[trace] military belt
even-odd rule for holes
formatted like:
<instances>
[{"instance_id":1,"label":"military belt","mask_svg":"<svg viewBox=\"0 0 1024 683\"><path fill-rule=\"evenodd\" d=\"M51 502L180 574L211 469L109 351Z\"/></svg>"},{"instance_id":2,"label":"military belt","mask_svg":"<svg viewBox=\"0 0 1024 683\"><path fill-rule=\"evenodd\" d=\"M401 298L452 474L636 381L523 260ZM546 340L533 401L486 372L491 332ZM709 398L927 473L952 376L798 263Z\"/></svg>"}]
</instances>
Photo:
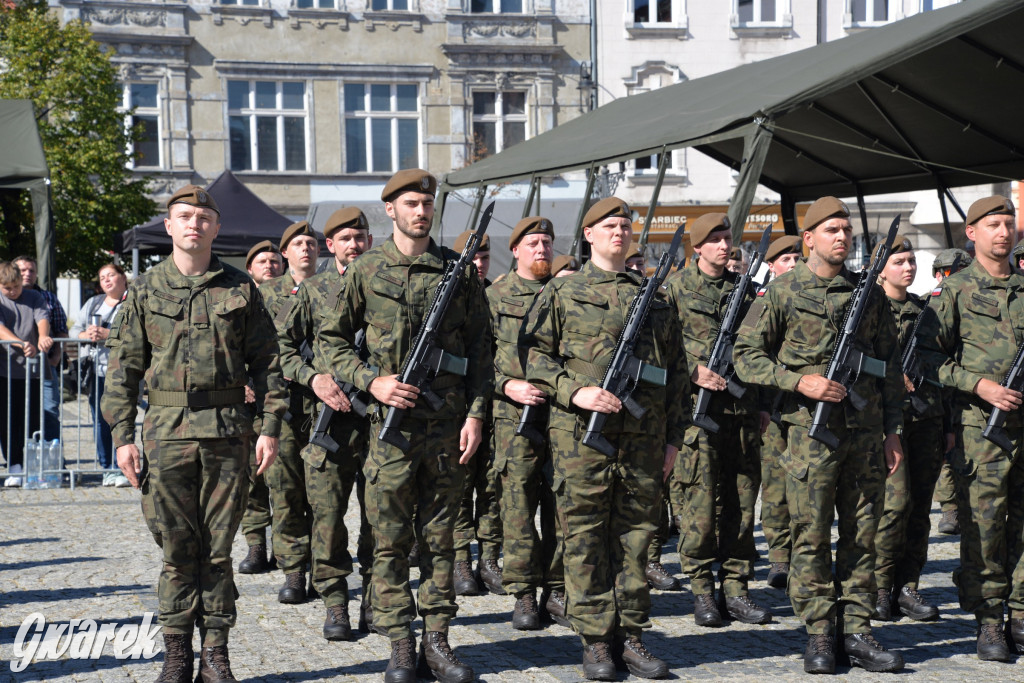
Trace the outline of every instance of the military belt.
<instances>
[{"instance_id":1,"label":"military belt","mask_svg":"<svg viewBox=\"0 0 1024 683\"><path fill-rule=\"evenodd\" d=\"M595 385L600 383L600 378L604 377L605 371L595 364L584 361L574 358L565 359L564 367L578 374L584 375L593 380Z\"/></svg>"},{"instance_id":2,"label":"military belt","mask_svg":"<svg viewBox=\"0 0 1024 683\"><path fill-rule=\"evenodd\" d=\"M188 408L194 410L243 403L245 402L245 392L244 387L236 387L227 389L196 391L191 392L179 391L149 390L149 404L155 406Z\"/></svg>"}]
</instances>

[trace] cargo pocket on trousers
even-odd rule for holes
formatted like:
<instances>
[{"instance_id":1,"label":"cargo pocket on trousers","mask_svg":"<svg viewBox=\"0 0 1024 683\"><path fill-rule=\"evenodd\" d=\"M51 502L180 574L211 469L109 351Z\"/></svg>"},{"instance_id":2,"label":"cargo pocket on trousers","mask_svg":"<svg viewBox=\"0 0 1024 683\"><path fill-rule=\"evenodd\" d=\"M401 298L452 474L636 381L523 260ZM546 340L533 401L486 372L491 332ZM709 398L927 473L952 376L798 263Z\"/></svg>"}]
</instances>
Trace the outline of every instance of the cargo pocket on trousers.
<instances>
[{"instance_id":1,"label":"cargo pocket on trousers","mask_svg":"<svg viewBox=\"0 0 1024 683\"><path fill-rule=\"evenodd\" d=\"M690 486L697 480L700 449L700 428L691 427L687 430L682 448L679 450L673 472L679 484L683 486Z\"/></svg>"},{"instance_id":2,"label":"cargo pocket on trousers","mask_svg":"<svg viewBox=\"0 0 1024 683\"><path fill-rule=\"evenodd\" d=\"M792 455L791 451L787 448L780 456L779 461L787 475L799 481L804 481L806 480L809 467L808 463Z\"/></svg>"}]
</instances>

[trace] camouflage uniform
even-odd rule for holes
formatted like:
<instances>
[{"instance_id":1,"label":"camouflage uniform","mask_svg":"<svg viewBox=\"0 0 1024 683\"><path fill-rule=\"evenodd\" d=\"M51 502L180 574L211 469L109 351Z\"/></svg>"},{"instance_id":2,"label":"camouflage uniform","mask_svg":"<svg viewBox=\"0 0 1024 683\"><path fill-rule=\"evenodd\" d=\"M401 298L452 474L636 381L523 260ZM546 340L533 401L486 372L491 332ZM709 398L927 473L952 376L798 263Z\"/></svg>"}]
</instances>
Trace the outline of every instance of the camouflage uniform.
<instances>
[{"instance_id":1,"label":"camouflage uniform","mask_svg":"<svg viewBox=\"0 0 1024 683\"><path fill-rule=\"evenodd\" d=\"M662 469L666 443L680 448L689 419L689 376L684 355L677 352L682 342L677 320L671 307L662 297L655 300L636 348L636 357L667 370L667 387L657 387L641 383L632 397L647 410L641 420L634 419L625 409L609 417L603 433L619 450L611 458L580 443L590 413L571 405L572 394L584 387L600 385L640 281L635 272L609 273L589 262L576 274L549 282L530 311L526 329L537 341L530 351L525 378L550 396L549 438L554 465L553 485L563 532L567 617L586 646L620 637L640 637L643 628L649 628L650 594L645 575L648 547L657 527L652 512L662 501Z\"/></svg>"},{"instance_id":2,"label":"camouflage uniform","mask_svg":"<svg viewBox=\"0 0 1024 683\"><path fill-rule=\"evenodd\" d=\"M679 513L683 519L679 537L680 567L691 579L693 595L714 594L713 561L721 560L720 577L722 591L727 598L748 595L747 587L757 555L754 542L754 509L760 484L760 436L756 402L757 390L751 390L738 400L726 391L714 393L707 415L721 426L717 434L708 433L693 424L687 430L684 445L676 461L674 473L683 492L683 506ZM706 364L737 276L728 270L719 279L704 274L694 262L671 277L667 282L668 296L680 319L688 368ZM693 383L691 400L695 400L700 387ZM716 496L720 498L721 516L716 515Z\"/></svg>"},{"instance_id":3,"label":"camouflage uniform","mask_svg":"<svg viewBox=\"0 0 1024 683\"><path fill-rule=\"evenodd\" d=\"M372 594L375 627L386 629L392 642L410 637L417 605L426 630L447 633L449 622L457 611L453 582L453 527L465 471L458 463L460 432L465 416L484 420L491 389L491 342L486 305L474 268L470 268L440 330L439 344L449 353L469 359L466 378L441 371L431 386L446 402L439 411L432 411L422 398L406 415L399 431L413 444L407 453L375 437L378 429L372 428L365 469L367 514L375 537ZM402 254L390 239L362 255L348 268L346 289L334 311L325 311L315 352L338 377L365 391L376 377L398 373L411 349L447 262L457 259L457 254L432 242L420 257L409 257ZM419 595L415 606L409 584L408 555L415 536L421 539ZM359 360L353 342L355 332L365 326L370 369ZM386 410L378 405L371 421L379 427Z\"/></svg>"},{"instance_id":4,"label":"camouflage uniform","mask_svg":"<svg viewBox=\"0 0 1024 683\"><path fill-rule=\"evenodd\" d=\"M256 475L257 468L256 464L255 439L250 445L250 460L251 479L248 490L247 502L241 523L240 529L249 547L266 544L266 529L271 526L272 517L270 503L270 494L264 475ZM254 417L254 429L258 434L262 428L262 417Z\"/></svg>"},{"instance_id":5,"label":"camouflage uniform","mask_svg":"<svg viewBox=\"0 0 1024 683\"><path fill-rule=\"evenodd\" d=\"M937 368L944 360L944 354L934 346L937 324L934 310L926 307L926 300L909 293L904 302L886 297L898 329L900 348L905 348L919 315L924 316L918 331L918 357L926 379L915 393L927 406L920 414L910 407L909 396L904 411L905 430L902 439L904 460L899 469L886 480L884 510L877 530L875 546L877 556L875 574L878 590L898 589L905 585L916 590L926 560L930 530L930 513L933 490L942 464L945 439L943 425L944 406L937 378Z\"/></svg>"},{"instance_id":6,"label":"camouflage uniform","mask_svg":"<svg viewBox=\"0 0 1024 683\"><path fill-rule=\"evenodd\" d=\"M484 423L483 441L477 453L466 466L464 489L454 531L455 555L456 561L472 562L471 546L473 539L478 539L478 560L498 560L502 547L502 525L500 504L502 492L500 474L493 465L495 457L491 445L492 436L490 415Z\"/></svg>"},{"instance_id":7,"label":"camouflage uniform","mask_svg":"<svg viewBox=\"0 0 1024 683\"><path fill-rule=\"evenodd\" d=\"M1024 618L1024 563L1020 562L1024 543L1024 458L1019 457L1024 443L1024 421L1020 409L1007 415L1005 429L1015 448L1011 454L981 436L993 407L972 392L982 377L1000 383L1011 366L1019 341L1024 335L1024 277L1018 269L1005 279L991 277L977 261L944 280L936 309L938 320L938 344L949 357L939 369L940 382L957 390L952 401L952 417L957 443L950 463L956 483L961 534L960 544L961 566L953 573L963 610L973 613L980 624L1002 624L1004 603L1008 603L1013 618Z\"/></svg>"},{"instance_id":8,"label":"camouflage uniform","mask_svg":"<svg viewBox=\"0 0 1024 683\"><path fill-rule=\"evenodd\" d=\"M310 399L311 394L304 385L289 380L289 419L282 422L278 457L265 474L271 497L273 522L272 527L273 551L280 569L286 574L305 571L311 561L310 538L312 529L313 513L308 499L305 467L300 452L308 442ZM277 330L281 331L298 300L299 288L289 271L281 276L265 282L259 288ZM286 379L293 380L288 374L282 367Z\"/></svg>"},{"instance_id":9,"label":"camouflage uniform","mask_svg":"<svg viewBox=\"0 0 1024 683\"><path fill-rule=\"evenodd\" d=\"M501 506L505 544L503 584L508 593L516 595L542 587L551 590L564 591L561 531L555 520L554 495L551 488L552 465L549 444L535 445L527 438L515 434L521 415L522 408L502 392L508 380L525 378L524 364L533 341L525 333L526 316L546 281L525 279L512 271L502 281L485 289L489 304L495 345L495 391L492 405L494 470L501 476ZM539 419L547 417L548 408L544 406L534 410ZM540 535L533 520L540 505ZM546 425L540 421L536 427L542 434L546 433Z\"/></svg>"},{"instance_id":10,"label":"camouflage uniform","mask_svg":"<svg viewBox=\"0 0 1024 683\"><path fill-rule=\"evenodd\" d=\"M106 344L111 350L102 409L117 448L134 443L138 386L145 379L150 403L143 428L144 466L141 478L142 504L148 527L163 550L163 567L158 586L160 622L166 634L191 634L195 623L201 628L204 648L224 644L236 617L230 547L244 510L249 474L249 442L253 435L252 413L244 402L244 386L251 377L256 395L264 397L263 435L277 436L286 407L285 390L277 359L277 347L260 294L248 275L213 258L205 274L197 277L184 277L169 257L132 284ZM189 401L198 408L181 407Z\"/></svg>"},{"instance_id":11,"label":"camouflage uniform","mask_svg":"<svg viewBox=\"0 0 1024 683\"><path fill-rule=\"evenodd\" d=\"M786 495L792 520L793 547L788 591L796 614L804 621L809 635L834 634L837 603L832 571L831 530L836 510L840 521L836 558L836 575L842 588L843 625L847 634L868 633L875 604L874 555L875 534L882 508L886 471L882 437L902 430L902 403L905 396L895 324L877 284L857 337L868 355L886 362L885 380L862 374L853 387L858 394L869 399L867 407L858 413L847 400L833 406L827 426L841 442L835 451L808 436L816 403L795 392L802 375L825 373L857 277L845 268L833 280L820 279L801 261L793 270L774 280L746 315L733 355L738 376L746 382L785 391L781 404L782 434L788 445L779 462L786 472Z\"/></svg>"},{"instance_id":12,"label":"camouflage uniform","mask_svg":"<svg viewBox=\"0 0 1024 683\"><path fill-rule=\"evenodd\" d=\"M948 462L944 462L941 468L933 497L935 502L939 503L942 512L956 511L956 490L953 475Z\"/></svg>"},{"instance_id":13,"label":"camouflage uniform","mask_svg":"<svg viewBox=\"0 0 1024 683\"><path fill-rule=\"evenodd\" d=\"M307 443L300 454L305 466L304 476L306 496L312 511L312 519L310 544L312 560L311 576L314 587L323 598L325 606L344 605L348 602L347 577L352 573L352 560L348 548L348 534L344 519L355 478L365 455L368 421L352 413L337 413L330 426L329 434L340 446L334 454L319 446ZM319 369L313 361L302 356L304 342L312 349L323 312L335 309L344 289L345 281L332 262L327 271L304 280L300 287L295 304L291 307L278 331L282 371L295 384L307 387L312 394L312 381ZM360 545L364 552L360 559L360 570L367 581L372 560L372 545L369 554L363 540Z\"/></svg>"},{"instance_id":14,"label":"camouflage uniform","mask_svg":"<svg viewBox=\"0 0 1024 683\"><path fill-rule=\"evenodd\" d=\"M768 549L768 562L773 563L790 563L792 544L789 508L786 498L785 469L779 464L786 447L783 430L774 422L770 422L762 437L761 454L761 522ZM771 413L771 405L766 405L764 410Z\"/></svg>"}]
</instances>

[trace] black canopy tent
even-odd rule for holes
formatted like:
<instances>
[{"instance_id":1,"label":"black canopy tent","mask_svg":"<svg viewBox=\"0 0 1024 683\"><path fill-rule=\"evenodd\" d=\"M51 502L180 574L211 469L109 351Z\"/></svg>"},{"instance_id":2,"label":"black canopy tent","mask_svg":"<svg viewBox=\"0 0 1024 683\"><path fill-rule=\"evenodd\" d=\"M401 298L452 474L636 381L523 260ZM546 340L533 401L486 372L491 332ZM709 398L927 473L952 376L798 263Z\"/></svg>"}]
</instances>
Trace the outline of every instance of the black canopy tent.
<instances>
[{"instance_id":1,"label":"black canopy tent","mask_svg":"<svg viewBox=\"0 0 1024 683\"><path fill-rule=\"evenodd\" d=\"M55 231L49 192L49 172L38 130L32 101L26 100L0 100L0 139L4 140L0 148L0 189L28 190L31 195L35 227L36 254L39 285L50 290L55 283L54 235Z\"/></svg>"},{"instance_id":2,"label":"black canopy tent","mask_svg":"<svg viewBox=\"0 0 1024 683\"><path fill-rule=\"evenodd\" d=\"M787 232L797 232L793 204L828 194L858 197L866 229L864 195L936 188L945 216L947 198L954 201L949 187L1008 181L1024 177L1024 129L1019 122L1019 106L1024 83L1024 3L1019 0L969 0L814 47L635 96L619 99L510 149L448 174L442 184L442 193L527 178L539 189L541 176L582 168L589 169L588 198L597 166L691 146L740 172L729 213L736 231L741 231L758 183L780 193ZM650 203L653 209L665 171L663 165ZM947 216L946 237L952 241Z\"/></svg>"}]
</instances>

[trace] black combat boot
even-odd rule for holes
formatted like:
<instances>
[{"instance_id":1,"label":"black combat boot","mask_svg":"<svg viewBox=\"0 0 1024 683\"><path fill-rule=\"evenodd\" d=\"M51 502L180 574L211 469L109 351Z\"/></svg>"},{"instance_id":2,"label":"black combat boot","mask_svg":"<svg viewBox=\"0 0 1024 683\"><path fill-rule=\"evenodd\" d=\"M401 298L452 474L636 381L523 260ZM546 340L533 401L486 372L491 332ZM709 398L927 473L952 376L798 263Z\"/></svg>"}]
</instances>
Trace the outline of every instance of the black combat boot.
<instances>
[{"instance_id":1,"label":"black combat boot","mask_svg":"<svg viewBox=\"0 0 1024 683\"><path fill-rule=\"evenodd\" d=\"M480 559L477 565L477 574L484 587L491 593L495 595L505 595L507 594L502 585L503 573L498 561L494 559Z\"/></svg>"},{"instance_id":2,"label":"black combat boot","mask_svg":"<svg viewBox=\"0 0 1024 683\"><path fill-rule=\"evenodd\" d=\"M904 585L899 592L896 602L899 611L913 620L918 621L933 621L939 619L939 609L935 606L928 604L923 598L917 590Z\"/></svg>"},{"instance_id":3,"label":"black combat boot","mask_svg":"<svg viewBox=\"0 0 1024 683\"><path fill-rule=\"evenodd\" d=\"M719 606L720 615L748 624L766 624L772 622L772 614L770 610L757 604L747 595L731 597L723 597L720 592L720 602Z\"/></svg>"},{"instance_id":4,"label":"black combat boot","mask_svg":"<svg viewBox=\"0 0 1024 683\"><path fill-rule=\"evenodd\" d=\"M417 679L416 672L417 664L415 639L412 636L391 642L392 649L390 659L386 669L384 679L385 683L416 683Z\"/></svg>"},{"instance_id":5,"label":"black combat boot","mask_svg":"<svg viewBox=\"0 0 1024 683\"><path fill-rule=\"evenodd\" d=\"M301 604L305 602L307 597L306 590L306 582L304 574L302 571L290 573L285 575L285 582L279 591L278 597L278 601L283 604Z\"/></svg>"},{"instance_id":6,"label":"black combat boot","mask_svg":"<svg viewBox=\"0 0 1024 683\"><path fill-rule=\"evenodd\" d=\"M669 669L667 663L649 652L641 640L635 636L631 636L615 643L613 654L613 659L618 669L627 670L634 675L642 678L653 679L667 678Z\"/></svg>"},{"instance_id":7,"label":"black combat boot","mask_svg":"<svg viewBox=\"0 0 1024 683\"><path fill-rule=\"evenodd\" d=\"M566 628L570 628L570 624L566 614L566 608L565 595L563 590L551 589L545 589L542 594L541 605L541 618L552 621Z\"/></svg>"},{"instance_id":8,"label":"black combat boot","mask_svg":"<svg viewBox=\"0 0 1024 683\"><path fill-rule=\"evenodd\" d=\"M617 680L616 666L613 659L609 642L597 642L584 646L583 659L583 667L584 677L589 680L610 681Z\"/></svg>"},{"instance_id":9,"label":"black combat boot","mask_svg":"<svg viewBox=\"0 0 1024 683\"><path fill-rule=\"evenodd\" d=\"M440 683L469 683L474 680L474 673L471 667L461 662L452 650L448 642L447 634L437 631L427 631L422 638L419 664L419 672L422 677L430 677L431 673Z\"/></svg>"},{"instance_id":10,"label":"black combat boot","mask_svg":"<svg viewBox=\"0 0 1024 683\"><path fill-rule=\"evenodd\" d=\"M707 627L719 627L723 625L722 617L714 598L712 594L694 594L694 620L696 625Z\"/></svg>"},{"instance_id":11,"label":"black combat boot","mask_svg":"<svg viewBox=\"0 0 1024 683\"><path fill-rule=\"evenodd\" d=\"M960 535L960 525L958 519L958 509L954 507L949 509L943 510L941 518L937 526L937 530L944 535Z\"/></svg>"},{"instance_id":12,"label":"black combat boot","mask_svg":"<svg viewBox=\"0 0 1024 683\"><path fill-rule=\"evenodd\" d=\"M191 642L192 638L191 634L172 634L164 633L164 664L156 683L191 683L194 669L194 653Z\"/></svg>"},{"instance_id":13,"label":"black combat boot","mask_svg":"<svg viewBox=\"0 0 1024 683\"><path fill-rule=\"evenodd\" d=\"M804 669L806 673L815 674L835 674L835 646L834 636L830 634L816 634L809 637L804 656Z\"/></svg>"},{"instance_id":14,"label":"black combat boot","mask_svg":"<svg viewBox=\"0 0 1024 683\"><path fill-rule=\"evenodd\" d=\"M326 609L326 617L323 626L323 635L326 640L333 641L349 641L353 639L347 607L347 603L342 605L328 606Z\"/></svg>"},{"instance_id":15,"label":"black combat boot","mask_svg":"<svg viewBox=\"0 0 1024 683\"><path fill-rule=\"evenodd\" d=\"M536 630L540 629L540 617L537 604L535 591L531 589L517 596L512 616L512 625L515 630Z\"/></svg>"},{"instance_id":16,"label":"black combat boot","mask_svg":"<svg viewBox=\"0 0 1024 683\"><path fill-rule=\"evenodd\" d=\"M875 612L875 620L882 621L892 621L892 614L891 595L889 589L877 589L876 605Z\"/></svg>"},{"instance_id":17,"label":"black combat boot","mask_svg":"<svg viewBox=\"0 0 1024 683\"><path fill-rule=\"evenodd\" d=\"M767 584L772 587L778 589L783 590L787 589L788 577L790 566L788 562L773 562L770 566L767 578Z\"/></svg>"},{"instance_id":18,"label":"black combat boot","mask_svg":"<svg viewBox=\"0 0 1024 683\"><path fill-rule=\"evenodd\" d=\"M978 659L985 661L993 661L1008 662L1012 659L1007 641L1004 634L1003 625L999 624L980 624L977 642Z\"/></svg>"},{"instance_id":19,"label":"black combat boot","mask_svg":"<svg viewBox=\"0 0 1024 683\"><path fill-rule=\"evenodd\" d=\"M456 561L454 567L454 586L456 595L461 596L471 596L480 595L481 592L472 571L470 562L466 561Z\"/></svg>"},{"instance_id":20,"label":"black combat boot","mask_svg":"<svg viewBox=\"0 0 1024 683\"><path fill-rule=\"evenodd\" d=\"M854 634L847 634L844 639L844 650L850 661L851 666L858 666L872 672L895 672L904 669L904 660L900 654L886 650L870 633L858 633Z\"/></svg>"},{"instance_id":21,"label":"black combat boot","mask_svg":"<svg viewBox=\"0 0 1024 683\"><path fill-rule=\"evenodd\" d=\"M1010 618L1006 624L1006 631L1005 636L1011 651L1018 654L1024 653L1024 618Z\"/></svg>"},{"instance_id":22,"label":"black combat boot","mask_svg":"<svg viewBox=\"0 0 1024 683\"><path fill-rule=\"evenodd\" d=\"M648 562L645 571L645 576L650 587L662 591L677 591L681 590L681 586L677 578L667 573L660 562Z\"/></svg>"},{"instance_id":23,"label":"black combat boot","mask_svg":"<svg viewBox=\"0 0 1024 683\"><path fill-rule=\"evenodd\" d=\"M237 683L237 679L233 675L230 668L227 645L218 645L220 646L204 647L201 652L199 675L196 679L197 683Z\"/></svg>"},{"instance_id":24,"label":"black combat boot","mask_svg":"<svg viewBox=\"0 0 1024 683\"><path fill-rule=\"evenodd\" d=\"M268 571L267 549L265 544L261 543L256 545L249 546L247 556L238 564L238 572L242 574L259 574Z\"/></svg>"}]
</instances>

